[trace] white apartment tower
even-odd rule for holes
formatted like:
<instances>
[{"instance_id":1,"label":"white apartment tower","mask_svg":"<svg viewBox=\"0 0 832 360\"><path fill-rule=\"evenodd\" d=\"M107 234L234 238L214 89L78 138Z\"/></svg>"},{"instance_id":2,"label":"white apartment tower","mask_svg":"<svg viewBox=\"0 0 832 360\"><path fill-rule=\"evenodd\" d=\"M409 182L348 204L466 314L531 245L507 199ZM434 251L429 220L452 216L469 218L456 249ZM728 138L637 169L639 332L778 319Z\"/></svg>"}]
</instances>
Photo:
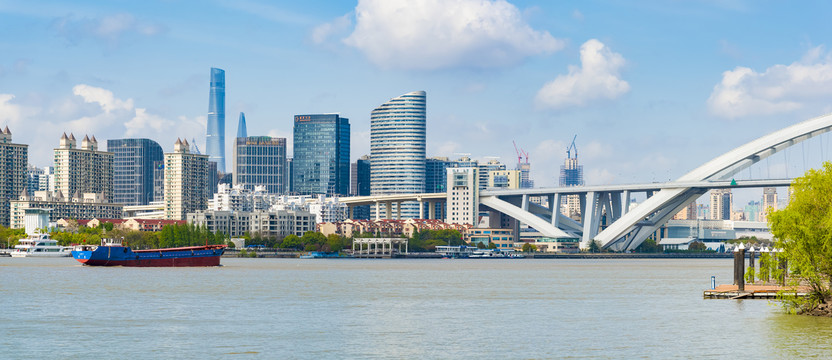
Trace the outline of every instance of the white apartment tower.
<instances>
[{"instance_id":1,"label":"white apartment tower","mask_svg":"<svg viewBox=\"0 0 832 360\"><path fill-rule=\"evenodd\" d=\"M209 170L208 161L209 155L196 154L189 151L190 146L188 142L177 139L172 153L164 153L165 166L164 171L164 212L166 220L185 220L188 213L206 209L207 205L207 199L212 195L208 185Z\"/></svg>"},{"instance_id":2,"label":"white apartment tower","mask_svg":"<svg viewBox=\"0 0 832 360\"><path fill-rule=\"evenodd\" d=\"M10 199L16 199L22 192L26 192L26 187L28 179L27 173L28 159L28 145L18 144L12 143L12 134L7 126L0 133L0 225L10 227Z\"/></svg>"},{"instance_id":3,"label":"white apartment tower","mask_svg":"<svg viewBox=\"0 0 832 360\"><path fill-rule=\"evenodd\" d=\"M447 168L447 195L446 200L447 206L446 223L465 224L475 225L478 223L479 193L479 179L478 168Z\"/></svg>"},{"instance_id":4,"label":"white apartment tower","mask_svg":"<svg viewBox=\"0 0 832 360\"><path fill-rule=\"evenodd\" d=\"M62 196L73 197L80 194L89 193L99 194L107 203L113 202L113 153L104 151L98 151L98 143L95 137L89 138L86 134L79 148L73 133L68 136L64 133L60 139L58 148L54 149L54 187L56 192L60 192Z\"/></svg>"},{"instance_id":5,"label":"white apartment tower","mask_svg":"<svg viewBox=\"0 0 832 360\"><path fill-rule=\"evenodd\" d=\"M714 189L710 191L710 220L731 220L732 208L732 194L731 189Z\"/></svg>"},{"instance_id":6,"label":"white apartment tower","mask_svg":"<svg viewBox=\"0 0 832 360\"><path fill-rule=\"evenodd\" d=\"M778 198L777 189L773 187L767 187L763 189L762 209L760 209L761 214L760 217L760 221L767 222L767 215L770 208L770 211L774 211L778 210Z\"/></svg>"},{"instance_id":7,"label":"white apartment tower","mask_svg":"<svg viewBox=\"0 0 832 360\"><path fill-rule=\"evenodd\" d=\"M426 93L422 91L415 91L394 98L374 109L371 113L371 148L370 191L372 195L422 193L425 189L426 107ZM419 205L415 201L402 204L401 214L403 218L416 218L419 214Z\"/></svg>"}]
</instances>

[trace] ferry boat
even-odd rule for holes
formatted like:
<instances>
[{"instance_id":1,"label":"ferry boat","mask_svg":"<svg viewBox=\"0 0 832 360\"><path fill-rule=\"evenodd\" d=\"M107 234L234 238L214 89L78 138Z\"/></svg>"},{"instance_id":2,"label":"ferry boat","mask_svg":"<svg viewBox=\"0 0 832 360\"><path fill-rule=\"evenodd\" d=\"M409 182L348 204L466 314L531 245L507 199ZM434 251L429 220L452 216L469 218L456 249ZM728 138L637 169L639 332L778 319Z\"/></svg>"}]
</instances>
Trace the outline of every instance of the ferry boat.
<instances>
[{"instance_id":1,"label":"ferry boat","mask_svg":"<svg viewBox=\"0 0 832 360\"><path fill-rule=\"evenodd\" d=\"M67 257L71 256L71 247L59 246L57 241L50 238L48 234L36 233L24 239L19 240L18 244L10 254L13 257Z\"/></svg>"},{"instance_id":2,"label":"ferry boat","mask_svg":"<svg viewBox=\"0 0 832 360\"><path fill-rule=\"evenodd\" d=\"M226 245L211 245L143 250L133 250L127 246L123 245L123 239L102 239L101 245L79 245L71 252L73 257L84 265L97 266L120 266L143 267L186 267L209 266L220 266L220 256L225 252Z\"/></svg>"}]
</instances>

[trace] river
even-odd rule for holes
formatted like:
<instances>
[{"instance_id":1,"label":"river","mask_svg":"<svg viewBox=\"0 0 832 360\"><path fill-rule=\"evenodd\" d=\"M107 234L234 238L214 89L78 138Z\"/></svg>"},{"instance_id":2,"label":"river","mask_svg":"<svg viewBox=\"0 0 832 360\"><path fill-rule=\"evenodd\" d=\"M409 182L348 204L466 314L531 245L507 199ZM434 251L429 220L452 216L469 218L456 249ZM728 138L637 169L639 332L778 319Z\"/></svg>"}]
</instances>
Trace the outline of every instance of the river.
<instances>
[{"instance_id":1,"label":"river","mask_svg":"<svg viewBox=\"0 0 832 360\"><path fill-rule=\"evenodd\" d=\"M222 259L223 266L211 268L112 268L80 266L72 259L0 258L0 347L3 358L73 359L104 358L166 358L189 359L224 358L324 359L335 358L406 359L695 358L751 358L776 359L832 356L832 319L785 315L777 304L762 300L705 300L702 296L713 274L719 283L731 282L732 262L727 259L397 259L389 260L325 259Z\"/></svg>"}]
</instances>

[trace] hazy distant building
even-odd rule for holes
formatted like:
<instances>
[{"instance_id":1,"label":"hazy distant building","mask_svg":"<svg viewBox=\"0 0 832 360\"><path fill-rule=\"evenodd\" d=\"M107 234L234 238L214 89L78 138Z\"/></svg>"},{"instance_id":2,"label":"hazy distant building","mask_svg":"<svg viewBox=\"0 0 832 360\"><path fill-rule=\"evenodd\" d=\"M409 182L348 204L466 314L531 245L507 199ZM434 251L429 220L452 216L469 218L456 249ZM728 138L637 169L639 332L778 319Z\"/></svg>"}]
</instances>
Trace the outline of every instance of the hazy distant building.
<instances>
[{"instance_id":1,"label":"hazy distant building","mask_svg":"<svg viewBox=\"0 0 832 360\"><path fill-rule=\"evenodd\" d=\"M30 196L33 196L35 191L49 191L54 192L54 169L52 166L44 167L39 167L29 166L27 172L27 191Z\"/></svg>"},{"instance_id":2,"label":"hazy distant building","mask_svg":"<svg viewBox=\"0 0 832 360\"><path fill-rule=\"evenodd\" d=\"M208 155L190 153L188 142L177 139L172 153L165 153L164 198L164 215L166 220L185 220L187 213L205 209L207 205L208 198L212 195L208 186L209 170Z\"/></svg>"},{"instance_id":3,"label":"hazy distant building","mask_svg":"<svg viewBox=\"0 0 832 360\"><path fill-rule=\"evenodd\" d=\"M422 91L415 91L394 98L376 108L371 113L370 125L371 171L371 191L372 195L420 193L425 191L426 105L426 93ZM402 204L401 214L403 218L416 218L419 214L419 207L417 202L407 202Z\"/></svg>"},{"instance_id":4,"label":"hazy distant building","mask_svg":"<svg viewBox=\"0 0 832 360\"><path fill-rule=\"evenodd\" d=\"M113 153L113 192L114 202L128 206L137 205L146 205L153 201L160 201L161 199L155 197L154 180L155 165L164 159L163 150L158 143L149 139L140 138L136 139L113 139L107 140L107 151Z\"/></svg>"},{"instance_id":5,"label":"hazy distant building","mask_svg":"<svg viewBox=\"0 0 832 360\"><path fill-rule=\"evenodd\" d=\"M254 136L250 137L239 137L235 138L233 173L233 184L243 186L251 190L256 186L264 186L267 192L275 194L282 194L287 191L286 180L286 139L266 136Z\"/></svg>"},{"instance_id":6,"label":"hazy distant building","mask_svg":"<svg viewBox=\"0 0 832 360\"><path fill-rule=\"evenodd\" d=\"M730 189L712 189L710 192L710 220L731 220L732 212L732 193Z\"/></svg>"},{"instance_id":7,"label":"hazy distant building","mask_svg":"<svg viewBox=\"0 0 832 360\"><path fill-rule=\"evenodd\" d=\"M113 165L114 153L98 150L98 143L94 135L91 139L85 135L79 148L73 133L68 136L64 133L60 140L58 148L54 149L55 191L61 191L65 197L76 197L80 194L89 193L101 194L103 199L109 203L113 202Z\"/></svg>"},{"instance_id":8,"label":"hazy distant building","mask_svg":"<svg viewBox=\"0 0 832 360\"><path fill-rule=\"evenodd\" d=\"M778 198L777 189L773 187L767 187L763 189L762 207L760 210L761 214L759 217L759 221L767 222L767 216L769 211L774 211L778 210Z\"/></svg>"},{"instance_id":9,"label":"hazy distant building","mask_svg":"<svg viewBox=\"0 0 832 360\"><path fill-rule=\"evenodd\" d=\"M693 201L686 207L681 210L673 216L672 220L696 220L697 216L698 207L696 201Z\"/></svg>"},{"instance_id":10,"label":"hazy distant building","mask_svg":"<svg viewBox=\"0 0 832 360\"><path fill-rule=\"evenodd\" d=\"M0 225L8 227L10 224L10 201L17 198L22 194L26 194L27 188L28 145L12 143L12 134L7 126L0 133Z\"/></svg>"},{"instance_id":11,"label":"hazy distant building","mask_svg":"<svg viewBox=\"0 0 832 360\"><path fill-rule=\"evenodd\" d=\"M238 138L243 138L248 137L247 132L247 128L246 123L245 116L243 112L241 112L239 116L238 125L237 139Z\"/></svg>"},{"instance_id":12,"label":"hazy distant building","mask_svg":"<svg viewBox=\"0 0 832 360\"><path fill-rule=\"evenodd\" d=\"M495 159L490 159L487 163L478 165L478 174L479 178L478 180L480 191L486 189L489 185L489 173L493 171L504 171L507 169L506 165Z\"/></svg>"},{"instance_id":13,"label":"hazy distant building","mask_svg":"<svg viewBox=\"0 0 832 360\"><path fill-rule=\"evenodd\" d=\"M295 115L294 120L293 163L293 192L298 194L307 195L311 194L340 195L344 196L349 194L350 176L350 127L349 120L336 114L310 114L308 115Z\"/></svg>"},{"instance_id":14,"label":"hazy distant building","mask_svg":"<svg viewBox=\"0 0 832 360\"><path fill-rule=\"evenodd\" d=\"M225 71L217 68L211 68L210 75L209 107L207 121L206 144L206 153L210 156L209 160L217 163L218 172L226 172L225 161Z\"/></svg>"}]
</instances>

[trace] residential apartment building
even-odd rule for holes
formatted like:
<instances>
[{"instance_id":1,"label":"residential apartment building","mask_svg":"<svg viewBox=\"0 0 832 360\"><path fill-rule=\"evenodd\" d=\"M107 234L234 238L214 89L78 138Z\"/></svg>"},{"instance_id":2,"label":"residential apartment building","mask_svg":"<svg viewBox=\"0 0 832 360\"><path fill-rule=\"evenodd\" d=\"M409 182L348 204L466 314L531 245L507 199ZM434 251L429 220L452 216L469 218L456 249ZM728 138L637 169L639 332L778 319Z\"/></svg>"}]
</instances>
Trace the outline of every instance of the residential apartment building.
<instances>
[{"instance_id":1,"label":"residential apartment building","mask_svg":"<svg viewBox=\"0 0 832 360\"><path fill-rule=\"evenodd\" d=\"M211 195L208 182L209 176L208 155L190 153L188 142L177 139L173 152L164 154L165 159L164 170L164 204L165 220L184 220L187 213L206 209L208 199Z\"/></svg>"},{"instance_id":2,"label":"residential apartment building","mask_svg":"<svg viewBox=\"0 0 832 360\"><path fill-rule=\"evenodd\" d=\"M24 228L26 209L49 209L50 222L56 222L61 219L88 220L97 218L114 219L121 219L123 211L123 205L109 202L99 193L76 193L71 196L65 196L59 189L54 195L47 191L37 191L34 196L29 196L24 191L17 200L11 201L11 228Z\"/></svg>"},{"instance_id":3,"label":"residential apartment building","mask_svg":"<svg viewBox=\"0 0 832 360\"><path fill-rule=\"evenodd\" d=\"M446 198L447 208L446 222L450 223L476 225L478 221L479 195L479 169L475 168L449 168L447 171L447 194Z\"/></svg>"},{"instance_id":4,"label":"residential apartment building","mask_svg":"<svg viewBox=\"0 0 832 360\"><path fill-rule=\"evenodd\" d=\"M247 234L260 234L261 236L282 238L291 234L301 236L306 232L315 230L314 215L308 212L296 210L282 210L278 211L235 212L231 211L198 211L187 214L187 223L199 226L206 226L208 230L215 233L220 232L231 237L239 237Z\"/></svg>"},{"instance_id":5,"label":"residential apartment building","mask_svg":"<svg viewBox=\"0 0 832 360\"><path fill-rule=\"evenodd\" d=\"M0 225L8 227L10 223L11 212L10 211L10 201L27 192L28 174L27 176L28 156L28 145L12 143L12 134L7 126L0 133Z\"/></svg>"},{"instance_id":6,"label":"residential apartment building","mask_svg":"<svg viewBox=\"0 0 832 360\"><path fill-rule=\"evenodd\" d=\"M112 203L114 199L113 186L113 165L114 153L98 150L98 143L94 135L92 138L85 136L79 148L73 133L68 136L64 133L60 138L59 147L54 150L55 190L60 192L67 197L76 197L76 194L91 193L101 194L102 198L108 203Z\"/></svg>"}]
</instances>

